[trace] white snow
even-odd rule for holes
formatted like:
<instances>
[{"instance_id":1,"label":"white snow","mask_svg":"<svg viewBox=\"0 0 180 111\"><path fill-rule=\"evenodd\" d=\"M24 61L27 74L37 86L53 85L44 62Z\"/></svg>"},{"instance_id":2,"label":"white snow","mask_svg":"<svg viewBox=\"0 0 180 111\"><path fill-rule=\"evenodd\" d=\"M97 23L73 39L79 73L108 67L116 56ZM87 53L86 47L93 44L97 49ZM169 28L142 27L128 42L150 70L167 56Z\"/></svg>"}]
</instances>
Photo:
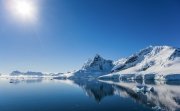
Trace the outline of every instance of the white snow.
<instances>
[{"instance_id":1,"label":"white snow","mask_svg":"<svg viewBox=\"0 0 180 111\"><path fill-rule=\"evenodd\" d=\"M132 78L133 77L135 80L140 74L143 78L143 76L148 74L148 75L155 76L155 79L169 79L165 77L171 77L168 75L173 75L174 79L177 77L174 75L180 76L180 56L176 56L171 59L177 49L173 47L165 46L153 46L155 47L149 46L151 47L146 48L135 54L126 59L122 59L120 62L120 65L115 66L113 69L114 72L110 74L103 76L99 77L102 78L109 78L107 77L113 78L114 76L115 75L128 76L128 77L128 78ZM118 67L122 67L122 68L117 70ZM131 77L129 77L129 76L131 75ZM171 79L173 79L172 76ZM147 79L149 78L144 78ZM149 76L145 76L147 77ZM180 78L179 76L178 78Z\"/></svg>"}]
</instances>

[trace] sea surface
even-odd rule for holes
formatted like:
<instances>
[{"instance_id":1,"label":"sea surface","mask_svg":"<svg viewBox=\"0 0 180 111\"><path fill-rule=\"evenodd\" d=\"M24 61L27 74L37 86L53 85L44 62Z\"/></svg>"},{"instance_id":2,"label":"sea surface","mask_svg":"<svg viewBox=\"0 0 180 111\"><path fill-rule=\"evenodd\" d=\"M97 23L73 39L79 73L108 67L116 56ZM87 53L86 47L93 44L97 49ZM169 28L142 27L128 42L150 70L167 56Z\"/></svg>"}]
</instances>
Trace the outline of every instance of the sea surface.
<instances>
[{"instance_id":1,"label":"sea surface","mask_svg":"<svg viewBox=\"0 0 180 111\"><path fill-rule=\"evenodd\" d=\"M0 111L180 111L180 82L178 81L164 82L166 81L105 81L101 80L91 79L61 80L55 79L31 78L26 79L22 78L18 79L6 78L0 78Z\"/></svg>"}]
</instances>

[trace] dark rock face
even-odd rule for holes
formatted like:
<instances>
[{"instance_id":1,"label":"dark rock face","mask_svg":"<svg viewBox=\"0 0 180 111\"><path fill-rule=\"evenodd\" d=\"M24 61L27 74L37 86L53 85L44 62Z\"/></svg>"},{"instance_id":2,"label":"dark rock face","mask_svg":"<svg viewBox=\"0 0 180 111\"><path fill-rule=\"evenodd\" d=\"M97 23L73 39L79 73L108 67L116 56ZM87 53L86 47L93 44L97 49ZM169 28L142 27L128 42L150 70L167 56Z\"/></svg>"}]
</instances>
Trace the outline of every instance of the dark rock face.
<instances>
[{"instance_id":1,"label":"dark rock face","mask_svg":"<svg viewBox=\"0 0 180 111\"><path fill-rule=\"evenodd\" d=\"M123 65L119 67L112 72L114 72L119 71L125 69L126 65Z\"/></svg>"},{"instance_id":2,"label":"dark rock face","mask_svg":"<svg viewBox=\"0 0 180 111\"><path fill-rule=\"evenodd\" d=\"M169 59L172 60L173 60L177 57L180 57L180 48L176 48L178 49L175 49L174 53L171 55Z\"/></svg>"},{"instance_id":3,"label":"dark rock face","mask_svg":"<svg viewBox=\"0 0 180 111\"><path fill-rule=\"evenodd\" d=\"M132 63L136 61L137 61L138 57L139 56L133 56L129 58L125 63L126 64Z\"/></svg>"}]
</instances>

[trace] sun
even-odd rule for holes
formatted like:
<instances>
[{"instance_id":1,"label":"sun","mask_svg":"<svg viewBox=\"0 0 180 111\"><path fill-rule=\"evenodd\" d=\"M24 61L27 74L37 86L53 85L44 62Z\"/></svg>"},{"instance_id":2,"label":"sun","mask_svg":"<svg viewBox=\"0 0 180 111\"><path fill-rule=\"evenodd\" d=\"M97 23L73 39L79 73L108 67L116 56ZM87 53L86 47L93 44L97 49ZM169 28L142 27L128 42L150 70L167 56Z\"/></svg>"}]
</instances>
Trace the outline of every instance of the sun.
<instances>
[{"instance_id":1,"label":"sun","mask_svg":"<svg viewBox=\"0 0 180 111\"><path fill-rule=\"evenodd\" d=\"M33 4L27 1L19 1L17 0L16 4L15 5L15 10L17 13L18 15L19 13L19 16L31 18L32 17L34 13L34 9L35 9L33 5L31 5Z\"/></svg>"},{"instance_id":2,"label":"sun","mask_svg":"<svg viewBox=\"0 0 180 111\"><path fill-rule=\"evenodd\" d=\"M15 16L16 17L26 20L32 20L36 18L37 16L37 8L35 4L34 0L10 0L8 4L8 6L10 9L10 10Z\"/></svg>"}]
</instances>

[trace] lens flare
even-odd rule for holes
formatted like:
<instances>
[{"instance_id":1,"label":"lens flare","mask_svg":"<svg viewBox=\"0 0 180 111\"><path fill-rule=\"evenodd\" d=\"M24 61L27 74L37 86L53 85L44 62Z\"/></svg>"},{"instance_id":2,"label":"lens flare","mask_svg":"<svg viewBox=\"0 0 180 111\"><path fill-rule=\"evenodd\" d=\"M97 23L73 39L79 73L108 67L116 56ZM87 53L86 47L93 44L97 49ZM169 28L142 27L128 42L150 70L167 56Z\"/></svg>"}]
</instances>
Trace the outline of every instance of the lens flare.
<instances>
[{"instance_id":1,"label":"lens flare","mask_svg":"<svg viewBox=\"0 0 180 111\"><path fill-rule=\"evenodd\" d=\"M9 0L8 3L8 7L10 10L13 15L14 13L14 16L20 18L20 19L29 20L33 20L37 18L37 8L35 3L34 0Z\"/></svg>"}]
</instances>

